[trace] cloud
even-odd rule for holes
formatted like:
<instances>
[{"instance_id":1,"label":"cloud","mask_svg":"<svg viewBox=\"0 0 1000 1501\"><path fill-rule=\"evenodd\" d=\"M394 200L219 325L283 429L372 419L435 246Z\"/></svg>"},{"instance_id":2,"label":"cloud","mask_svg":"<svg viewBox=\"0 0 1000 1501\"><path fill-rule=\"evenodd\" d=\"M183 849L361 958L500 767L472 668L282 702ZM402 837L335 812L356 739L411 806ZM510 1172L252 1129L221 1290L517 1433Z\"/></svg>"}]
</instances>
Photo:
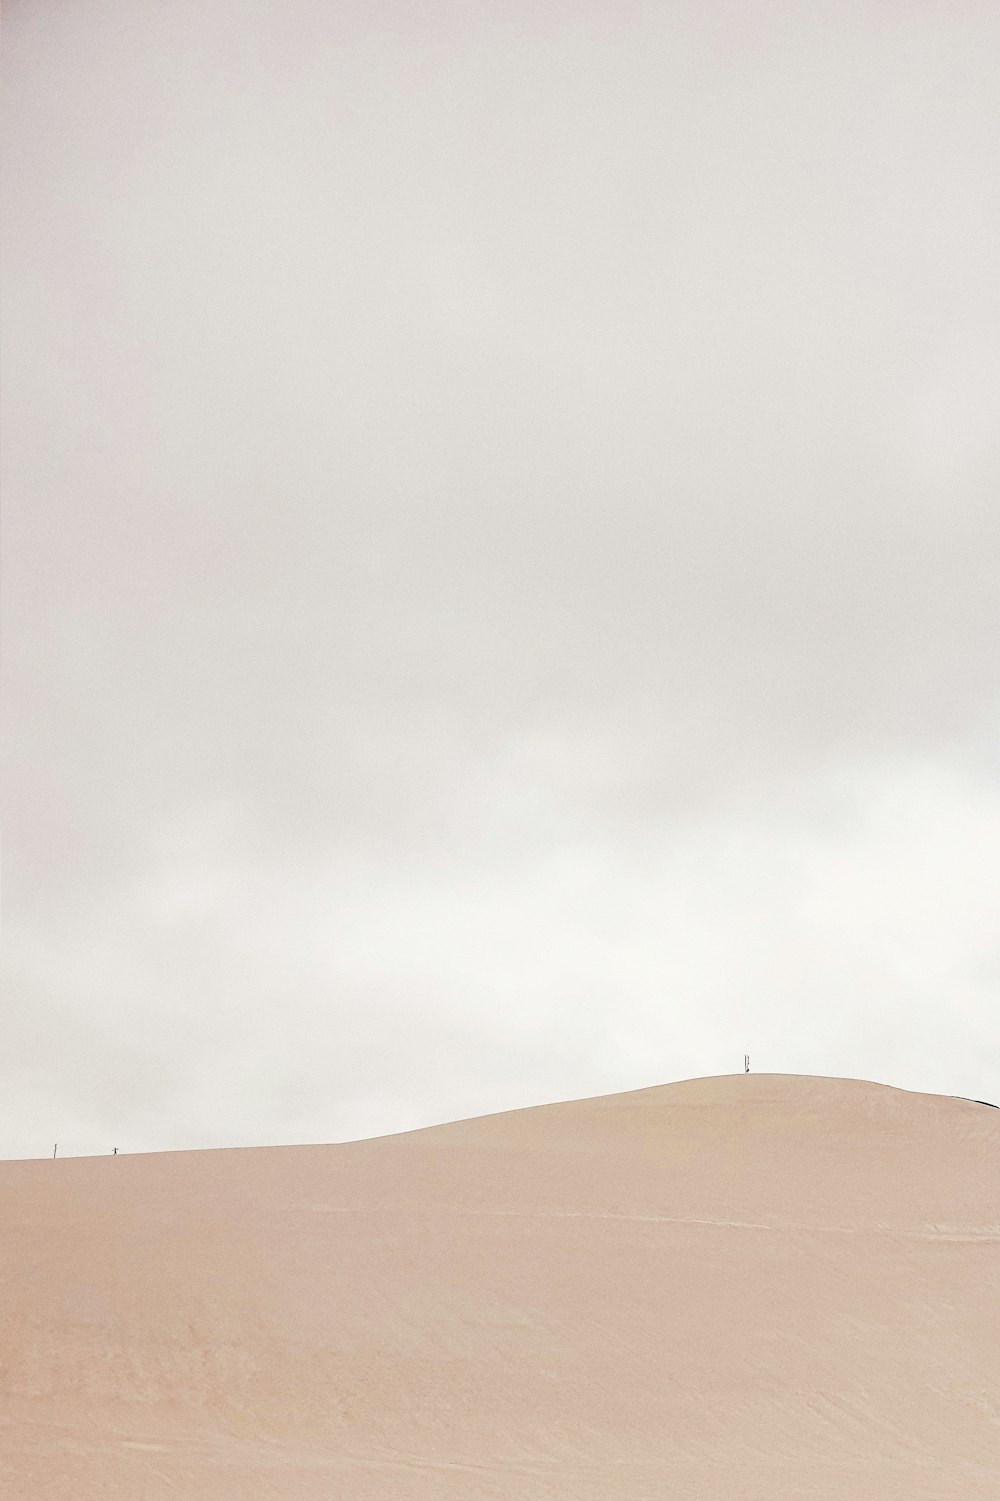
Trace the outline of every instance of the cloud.
<instances>
[{"instance_id":1,"label":"cloud","mask_svg":"<svg viewBox=\"0 0 1000 1501\"><path fill-rule=\"evenodd\" d=\"M415 15L312 5L173 6L154 17L110 1L81 11L23 8L9 27L6 347L8 938L20 1014L53 1018L18 1044L36 1096L10 1111L10 1140L32 1140L62 1108L82 1141L126 1126L147 1145L351 1133L728 1065L748 1046L792 1067L879 1072L956 1088L990 1056L985 994L995 979L977 892L993 890L980 831L994 827L998 679L995 237L993 15L801 18L779 5L752 37L724 11L542 7L514 23L443 5ZM77 1071L50 1064L60 1017Z\"/></svg>"}]
</instances>

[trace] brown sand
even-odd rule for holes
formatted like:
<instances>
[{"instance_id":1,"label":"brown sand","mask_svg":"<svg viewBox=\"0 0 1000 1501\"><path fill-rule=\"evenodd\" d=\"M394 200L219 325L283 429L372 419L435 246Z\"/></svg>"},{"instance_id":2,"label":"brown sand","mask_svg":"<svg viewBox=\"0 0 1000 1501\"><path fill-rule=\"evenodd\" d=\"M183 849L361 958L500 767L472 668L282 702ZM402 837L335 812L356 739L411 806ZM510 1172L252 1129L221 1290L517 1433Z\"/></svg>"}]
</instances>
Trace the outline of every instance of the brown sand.
<instances>
[{"instance_id":1,"label":"brown sand","mask_svg":"<svg viewBox=\"0 0 1000 1501\"><path fill-rule=\"evenodd\" d=\"M1000 1498L1000 1110L853 1081L755 1075L705 1079L343 1145L0 1163L0 1489L8 1501L382 1501L662 1501L811 1501L968 1501Z\"/></svg>"}]
</instances>

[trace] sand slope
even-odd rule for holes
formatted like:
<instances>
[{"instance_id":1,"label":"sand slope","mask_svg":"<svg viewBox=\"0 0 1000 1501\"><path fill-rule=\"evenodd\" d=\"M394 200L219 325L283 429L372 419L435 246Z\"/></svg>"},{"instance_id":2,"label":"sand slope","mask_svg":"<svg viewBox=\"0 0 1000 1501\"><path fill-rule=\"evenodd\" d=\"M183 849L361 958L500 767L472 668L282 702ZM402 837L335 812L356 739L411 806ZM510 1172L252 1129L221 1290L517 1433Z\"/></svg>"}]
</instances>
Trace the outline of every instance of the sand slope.
<instances>
[{"instance_id":1,"label":"sand slope","mask_svg":"<svg viewBox=\"0 0 1000 1501\"><path fill-rule=\"evenodd\" d=\"M965 1501L1000 1497L1000 1110L853 1081L753 1075L708 1079L496 1116L358 1144L0 1163L0 1487L9 1501L198 1501L398 1498L402 1501L608 1501L613 1498Z\"/></svg>"}]
</instances>

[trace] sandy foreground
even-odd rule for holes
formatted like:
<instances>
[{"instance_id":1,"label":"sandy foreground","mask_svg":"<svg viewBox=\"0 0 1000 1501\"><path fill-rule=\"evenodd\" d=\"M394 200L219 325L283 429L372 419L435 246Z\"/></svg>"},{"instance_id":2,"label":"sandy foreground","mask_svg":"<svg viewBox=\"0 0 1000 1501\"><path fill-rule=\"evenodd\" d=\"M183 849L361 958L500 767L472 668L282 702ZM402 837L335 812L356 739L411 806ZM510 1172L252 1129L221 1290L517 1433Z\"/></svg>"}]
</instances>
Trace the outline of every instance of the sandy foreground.
<instances>
[{"instance_id":1,"label":"sandy foreground","mask_svg":"<svg viewBox=\"0 0 1000 1501\"><path fill-rule=\"evenodd\" d=\"M478 1119L363 1143L0 1163L0 1491L10 1501L233 1501L370 1501L722 1500L937 1501L1000 1497L1000 1110L856 1081L754 1075L711 1078Z\"/></svg>"}]
</instances>

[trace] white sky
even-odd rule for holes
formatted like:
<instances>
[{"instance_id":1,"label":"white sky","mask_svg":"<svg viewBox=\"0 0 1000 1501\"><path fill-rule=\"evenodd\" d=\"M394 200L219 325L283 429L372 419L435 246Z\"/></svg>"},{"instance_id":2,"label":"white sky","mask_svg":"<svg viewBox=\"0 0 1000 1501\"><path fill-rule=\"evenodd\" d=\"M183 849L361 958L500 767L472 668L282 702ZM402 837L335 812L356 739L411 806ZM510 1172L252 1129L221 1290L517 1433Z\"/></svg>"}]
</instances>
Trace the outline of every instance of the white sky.
<instances>
[{"instance_id":1,"label":"white sky","mask_svg":"<svg viewBox=\"0 0 1000 1501\"><path fill-rule=\"evenodd\" d=\"M1000 1099L1000 17L994 3L472 3L281 0L10 0L5 43L4 383L6 824L5 990L0 1022L0 1156L337 1139L738 1068L864 1076L912 1088Z\"/></svg>"}]
</instances>

